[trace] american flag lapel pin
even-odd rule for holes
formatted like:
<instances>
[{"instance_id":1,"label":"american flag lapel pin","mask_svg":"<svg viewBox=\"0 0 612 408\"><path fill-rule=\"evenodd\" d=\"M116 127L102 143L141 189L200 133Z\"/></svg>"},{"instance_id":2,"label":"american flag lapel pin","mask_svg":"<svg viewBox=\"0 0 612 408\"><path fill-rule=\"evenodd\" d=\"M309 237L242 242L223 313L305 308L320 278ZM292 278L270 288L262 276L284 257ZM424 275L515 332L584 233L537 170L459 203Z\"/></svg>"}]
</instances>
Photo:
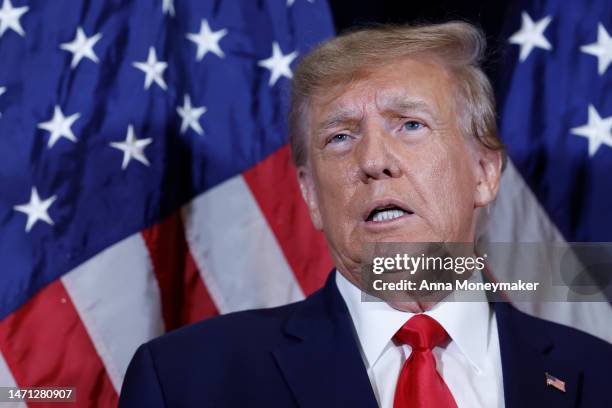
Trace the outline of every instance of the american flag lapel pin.
<instances>
[{"instance_id":1,"label":"american flag lapel pin","mask_svg":"<svg viewBox=\"0 0 612 408\"><path fill-rule=\"evenodd\" d=\"M566 392L565 382L553 376L546 372L545 374L546 380L546 385L554 388L562 392Z\"/></svg>"}]
</instances>

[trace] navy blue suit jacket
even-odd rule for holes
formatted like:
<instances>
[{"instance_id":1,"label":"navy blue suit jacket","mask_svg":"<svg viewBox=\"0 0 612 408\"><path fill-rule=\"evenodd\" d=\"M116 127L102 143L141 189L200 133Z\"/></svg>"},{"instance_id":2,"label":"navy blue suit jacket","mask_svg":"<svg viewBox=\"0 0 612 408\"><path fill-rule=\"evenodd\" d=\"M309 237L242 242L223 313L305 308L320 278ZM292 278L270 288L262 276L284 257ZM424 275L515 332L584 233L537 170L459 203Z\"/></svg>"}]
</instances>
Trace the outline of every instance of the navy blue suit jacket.
<instances>
[{"instance_id":1,"label":"navy blue suit jacket","mask_svg":"<svg viewBox=\"0 0 612 408\"><path fill-rule=\"evenodd\" d=\"M358 347L348 310L338 290L332 273L324 288L300 302L276 308L233 313L204 321L175 331L146 343L138 349L129 366L120 396L120 407L341 407L377 407L376 401ZM540 407L612 407L612 345L573 329L529 316L504 303L496 303L494 307L498 323L505 401L507 408ZM565 382L566 391L562 392L546 384L546 372Z\"/></svg>"}]
</instances>

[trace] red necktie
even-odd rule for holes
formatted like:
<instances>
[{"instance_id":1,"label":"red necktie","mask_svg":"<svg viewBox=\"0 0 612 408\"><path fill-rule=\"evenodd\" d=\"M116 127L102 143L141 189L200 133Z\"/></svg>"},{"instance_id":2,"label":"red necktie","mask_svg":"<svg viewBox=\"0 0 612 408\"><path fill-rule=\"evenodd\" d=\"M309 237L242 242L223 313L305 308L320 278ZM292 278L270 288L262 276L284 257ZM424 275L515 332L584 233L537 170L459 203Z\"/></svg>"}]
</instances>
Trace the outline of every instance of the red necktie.
<instances>
[{"instance_id":1,"label":"red necktie","mask_svg":"<svg viewBox=\"0 0 612 408\"><path fill-rule=\"evenodd\" d=\"M448 335L444 328L434 319L424 314L418 314L407 321L394 336L395 341L402 344L408 344L413 348L409 358L405 361L399 376L394 398L394 408L457 408L457 405L449 389L436 369L436 364L432 349L448 340Z\"/></svg>"}]
</instances>

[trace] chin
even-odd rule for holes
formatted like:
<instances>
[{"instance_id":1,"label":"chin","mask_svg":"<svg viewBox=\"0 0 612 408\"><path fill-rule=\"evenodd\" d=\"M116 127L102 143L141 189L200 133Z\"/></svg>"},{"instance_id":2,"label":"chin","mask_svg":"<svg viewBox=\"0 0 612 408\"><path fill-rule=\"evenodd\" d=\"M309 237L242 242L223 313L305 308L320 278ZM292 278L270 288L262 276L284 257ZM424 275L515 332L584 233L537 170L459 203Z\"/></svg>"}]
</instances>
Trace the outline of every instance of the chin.
<instances>
[{"instance_id":1,"label":"chin","mask_svg":"<svg viewBox=\"0 0 612 408\"><path fill-rule=\"evenodd\" d=\"M399 302L389 301L388 304L393 308L400 311L412 313L422 313L432 309L438 302L431 301L425 302L411 301Z\"/></svg>"},{"instance_id":2,"label":"chin","mask_svg":"<svg viewBox=\"0 0 612 408\"><path fill-rule=\"evenodd\" d=\"M439 237L437 237L432 234L428 232L422 231L396 231L398 232L382 233L373 236L372 242L408 243L438 242L444 241Z\"/></svg>"}]
</instances>

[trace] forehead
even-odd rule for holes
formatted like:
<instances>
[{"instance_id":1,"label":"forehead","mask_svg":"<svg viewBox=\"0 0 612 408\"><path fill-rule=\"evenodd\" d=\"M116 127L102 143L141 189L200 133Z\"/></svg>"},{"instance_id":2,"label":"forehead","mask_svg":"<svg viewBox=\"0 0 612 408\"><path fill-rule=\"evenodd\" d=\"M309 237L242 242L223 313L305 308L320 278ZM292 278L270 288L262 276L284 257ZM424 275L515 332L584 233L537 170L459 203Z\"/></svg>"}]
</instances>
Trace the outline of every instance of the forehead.
<instances>
[{"instance_id":1,"label":"forehead","mask_svg":"<svg viewBox=\"0 0 612 408\"><path fill-rule=\"evenodd\" d=\"M352 81L339 84L319 90L313 97L310 104L311 124L316 126L330 115L349 115L353 113L363 115L367 109L383 110L388 109L426 109L435 115L446 115L452 113L455 100L453 96L453 81L451 73L440 63L430 57L408 57L391 62L380 64L373 68L359 72Z\"/></svg>"}]
</instances>

